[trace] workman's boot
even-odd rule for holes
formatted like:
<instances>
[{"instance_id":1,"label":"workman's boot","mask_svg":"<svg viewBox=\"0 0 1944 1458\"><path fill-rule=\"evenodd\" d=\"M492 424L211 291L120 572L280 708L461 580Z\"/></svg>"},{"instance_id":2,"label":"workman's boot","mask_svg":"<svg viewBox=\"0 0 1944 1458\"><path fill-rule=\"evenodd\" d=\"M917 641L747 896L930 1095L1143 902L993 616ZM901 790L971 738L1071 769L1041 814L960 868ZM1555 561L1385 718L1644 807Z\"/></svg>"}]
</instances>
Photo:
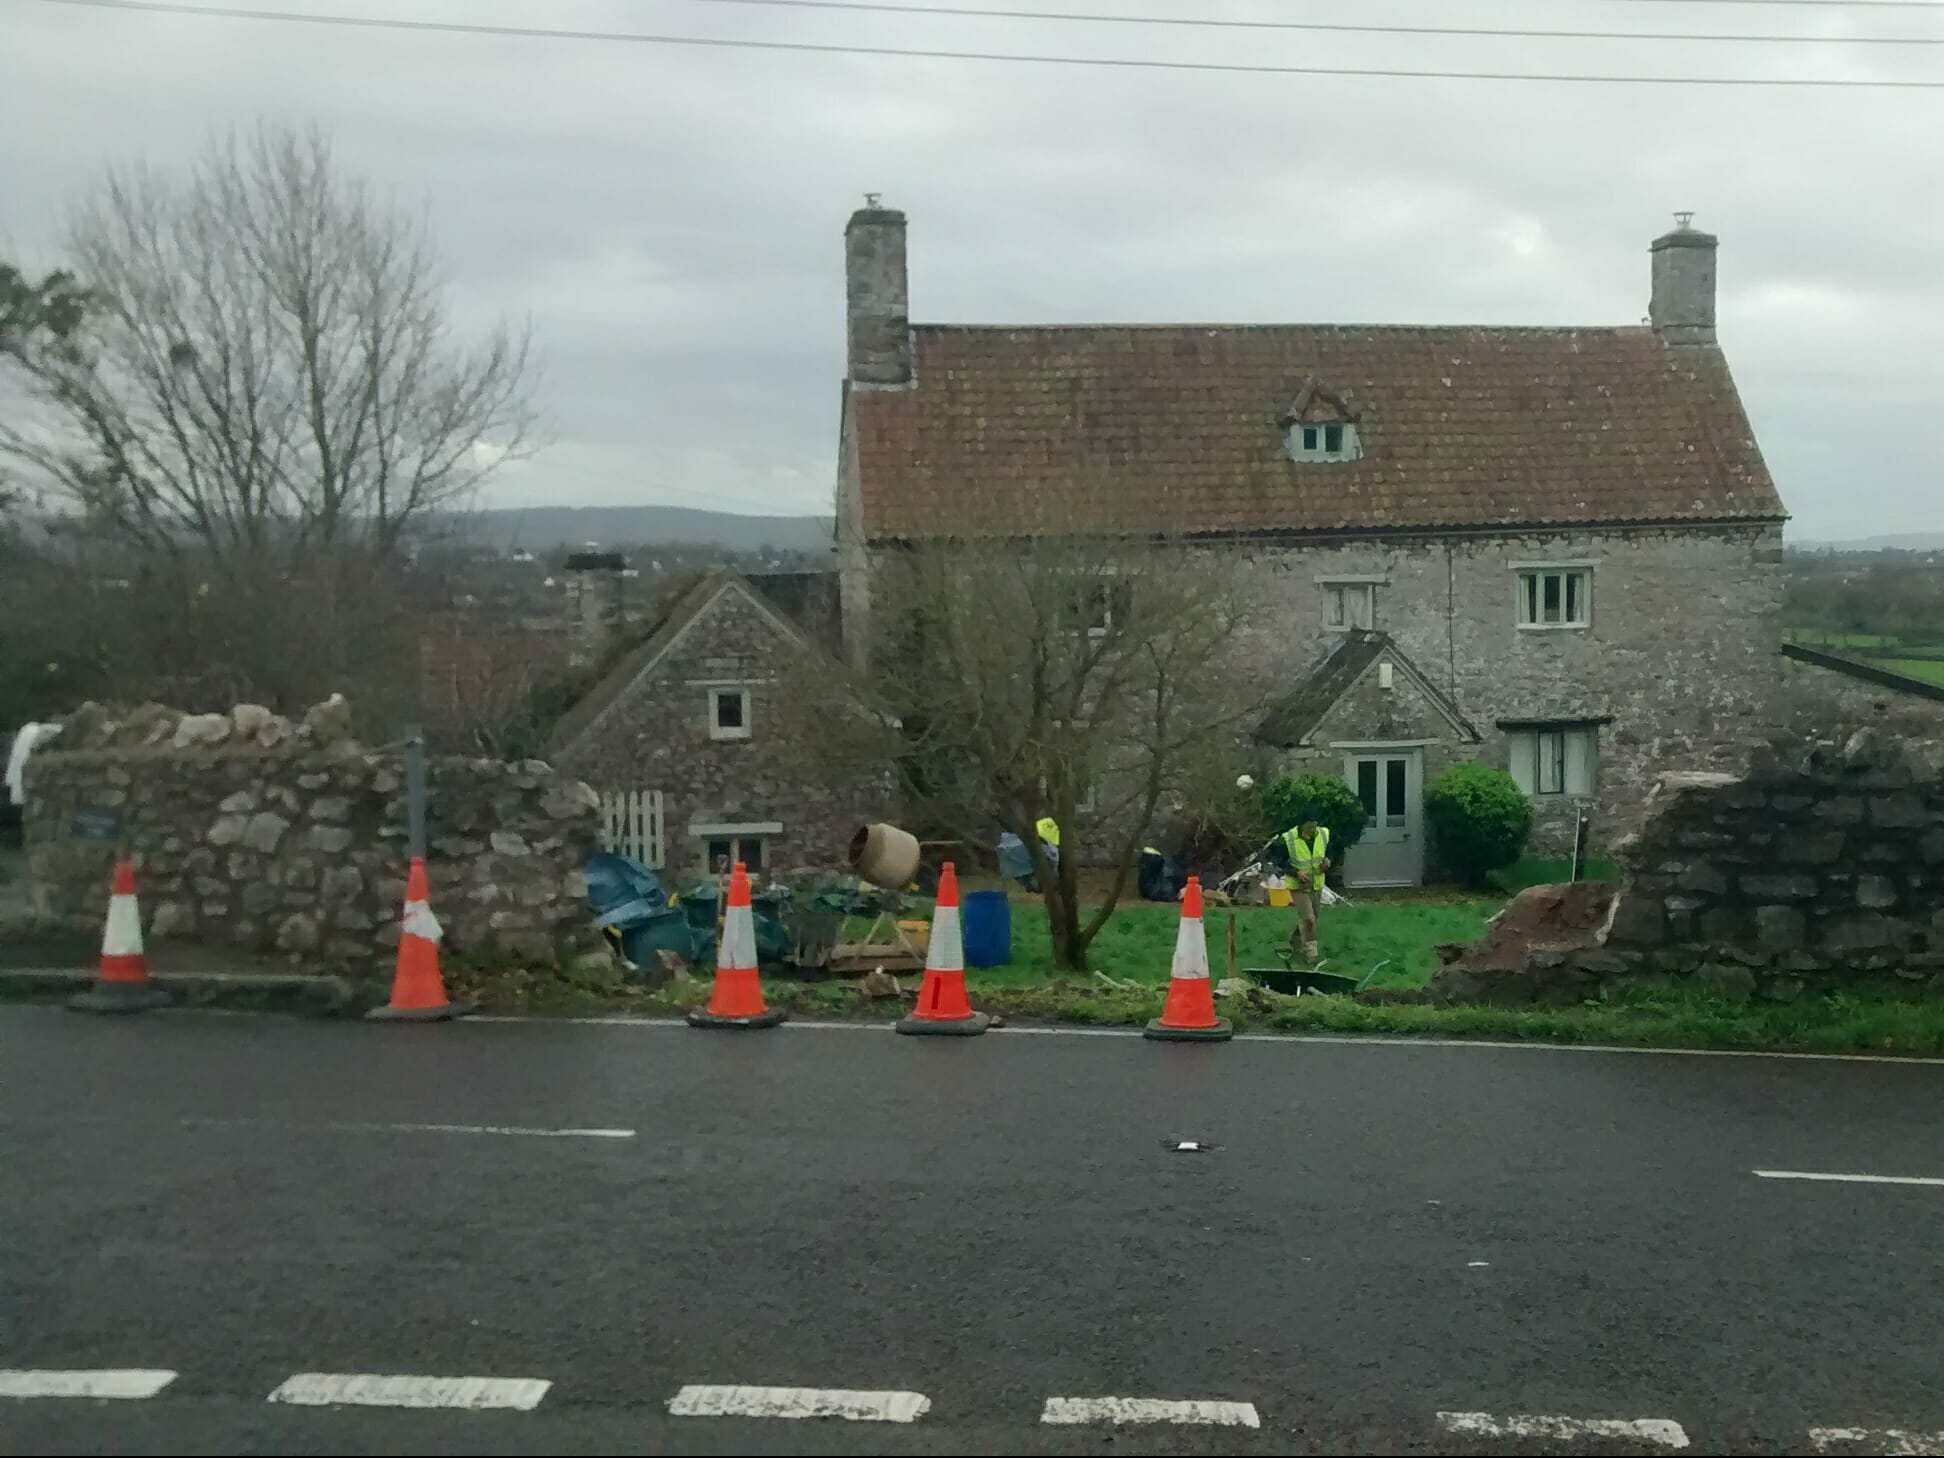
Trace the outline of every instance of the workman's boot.
<instances>
[{"instance_id":1,"label":"workman's boot","mask_svg":"<svg viewBox=\"0 0 1944 1458\"><path fill-rule=\"evenodd\" d=\"M1303 956L1313 969L1320 962L1320 948L1316 942L1306 942L1303 949Z\"/></svg>"}]
</instances>

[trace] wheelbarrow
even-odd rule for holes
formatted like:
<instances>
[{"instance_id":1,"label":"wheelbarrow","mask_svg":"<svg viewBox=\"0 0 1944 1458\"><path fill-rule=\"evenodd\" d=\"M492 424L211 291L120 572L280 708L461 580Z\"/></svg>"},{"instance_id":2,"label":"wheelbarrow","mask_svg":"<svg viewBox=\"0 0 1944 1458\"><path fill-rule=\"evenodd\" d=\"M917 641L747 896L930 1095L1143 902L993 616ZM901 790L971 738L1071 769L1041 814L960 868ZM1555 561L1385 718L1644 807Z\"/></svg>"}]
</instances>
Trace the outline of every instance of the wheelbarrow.
<instances>
[{"instance_id":1,"label":"wheelbarrow","mask_svg":"<svg viewBox=\"0 0 1944 1458\"><path fill-rule=\"evenodd\" d=\"M1381 969L1389 963L1387 959L1380 962L1361 978L1348 974L1327 972L1321 969L1296 967L1285 961L1276 967L1243 969L1243 975L1254 977L1270 990L1286 995L1352 995L1365 989Z\"/></svg>"}]
</instances>

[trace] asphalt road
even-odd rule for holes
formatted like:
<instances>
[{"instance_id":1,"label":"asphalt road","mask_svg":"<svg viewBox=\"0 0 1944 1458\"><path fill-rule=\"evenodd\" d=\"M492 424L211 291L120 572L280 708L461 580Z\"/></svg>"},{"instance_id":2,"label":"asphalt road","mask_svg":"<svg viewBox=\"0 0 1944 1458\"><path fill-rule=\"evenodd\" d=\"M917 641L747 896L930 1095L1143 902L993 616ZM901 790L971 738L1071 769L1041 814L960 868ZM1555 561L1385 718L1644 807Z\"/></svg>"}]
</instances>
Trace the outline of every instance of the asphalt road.
<instances>
[{"instance_id":1,"label":"asphalt road","mask_svg":"<svg viewBox=\"0 0 1944 1458\"><path fill-rule=\"evenodd\" d=\"M1010 1030L964 1041L815 1026L736 1036L673 1027L517 1023L395 1028L183 1013L114 1021L18 1007L0 1011L0 1393L23 1372L151 1369L178 1374L148 1399L0 1398L0 1452L1327 1452L1668 1451L1675 1430L1697 1451L1805 1452L1815 1429L1830 1452L1944 1449L1944 1186L1759 1179L1754 1170L1944 1178L1944 1065L1263 1040L1208 1047ZM273 1404L267 1396L299 1372L533 1379L552 1383L532 1409L483 1412ZM667 1404L691 1383L923 1393L929 1408L913 1423L670 1415ZM1247 1403L1259 1427L1047 1425L1041 1411L1055 1396Z\"/></svg>"}]
</instances>

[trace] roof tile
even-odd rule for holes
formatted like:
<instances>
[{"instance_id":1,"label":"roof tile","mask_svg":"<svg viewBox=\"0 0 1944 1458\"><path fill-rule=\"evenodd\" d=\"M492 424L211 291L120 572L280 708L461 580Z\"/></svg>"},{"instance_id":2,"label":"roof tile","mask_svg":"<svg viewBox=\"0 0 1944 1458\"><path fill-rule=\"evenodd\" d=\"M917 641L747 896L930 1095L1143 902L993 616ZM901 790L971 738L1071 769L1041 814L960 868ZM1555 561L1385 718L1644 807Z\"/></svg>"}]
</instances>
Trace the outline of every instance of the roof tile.
<instances>
[{"instance_id":1,"label":"roof tile","mask_svg":"<svg viewBox=\"0 0 1944 1458\"><path fill-rule=\"evenodd\" d=\"M915 327L915 387L852 392L866 536L878 539L980 530L1065 511L1068 526L1190 533L1303 532L1782 518L1784 512L1719 349L1664 346L1650 328L1544 329L1298 326L1122 326L1055 328ZM1284 454L1278 418L1307 381L1342 395L1358 417L1363 456L1353 462L1295 463Z\"/></svg>"}]
</instances>

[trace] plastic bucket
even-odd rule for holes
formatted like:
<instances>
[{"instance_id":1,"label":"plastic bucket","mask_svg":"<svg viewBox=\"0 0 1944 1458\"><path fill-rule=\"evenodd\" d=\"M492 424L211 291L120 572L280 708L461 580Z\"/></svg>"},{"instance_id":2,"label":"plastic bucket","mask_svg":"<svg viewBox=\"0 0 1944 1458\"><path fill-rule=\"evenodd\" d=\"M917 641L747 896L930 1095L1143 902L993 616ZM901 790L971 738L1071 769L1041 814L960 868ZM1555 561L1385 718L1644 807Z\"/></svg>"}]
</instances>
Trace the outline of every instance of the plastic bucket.
<instances>
[{"instance_id":1,"label":"plastic bucket","mask_svg":"<svg viewBox=\"0 0 1944 1458\"><path fill-rule=\"evenodd\" d=\"M1267 888L1267 904L1271 907L1288 908L1291 904L1292 898L1291 893L1286 885L1275 885Z\"/></svg>"},{"instance_id":2,"label":"plastic bucket","mask_svg":"<svg viewBox=\"0 0 1944 1458\"><path fill-rule=\"evenodd\" d=\"M964 959L968 967L987 968L1003 965L1010 960L1011 929L1009 901L1003 890L981 890L967 893L962 898L962 928Z\"/></svg>"}]
</instances>

